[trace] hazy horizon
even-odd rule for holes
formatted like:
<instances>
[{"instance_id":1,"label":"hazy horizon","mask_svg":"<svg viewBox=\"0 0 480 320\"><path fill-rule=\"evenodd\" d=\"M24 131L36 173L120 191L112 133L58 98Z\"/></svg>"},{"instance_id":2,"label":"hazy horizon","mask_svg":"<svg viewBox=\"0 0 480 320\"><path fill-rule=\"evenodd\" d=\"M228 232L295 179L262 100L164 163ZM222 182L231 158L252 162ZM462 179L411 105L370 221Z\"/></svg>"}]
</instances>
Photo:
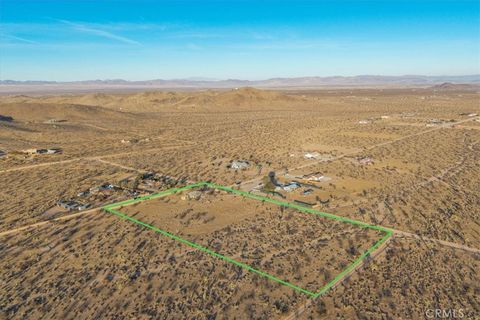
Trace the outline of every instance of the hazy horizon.
<instances>
[{"instance_id":1,"label":"hazy horizon","mask_svg":"<svg viewBox=\"0 0 480 320\"><path fill-rule=\"evenodd\" d=\"M448 78L467 78L471 77L480 78L480 74L458 74L460 75L450 74L433 75L417 74L391 75L386 74L360 74L356 75L328 75L324 76L320 75L308 75L302 76L282 77L282 76L271 78L254 79L236 78L231 77L225 78L196 77L194 76L182 78L162 78L158 77L156 78L132 80L120 78L84 79L79 79L60 81L53 80L35 79L18 80L12 79L0 79L1 82L6 82L10 81L19 83L26 82L24 83L33 82L71 83L80 82L113 82L117 81L126 82L138 82L161 81L181 81L204 82L216 82L233 81L256 82L275 80L315 79L325 79L342 78L347 79L352 78L372 78L376 77L381 78L390 78L394 79L411 78L425 78L432 79L439 78L437 79Z\"/></svg>"}]
</instances>

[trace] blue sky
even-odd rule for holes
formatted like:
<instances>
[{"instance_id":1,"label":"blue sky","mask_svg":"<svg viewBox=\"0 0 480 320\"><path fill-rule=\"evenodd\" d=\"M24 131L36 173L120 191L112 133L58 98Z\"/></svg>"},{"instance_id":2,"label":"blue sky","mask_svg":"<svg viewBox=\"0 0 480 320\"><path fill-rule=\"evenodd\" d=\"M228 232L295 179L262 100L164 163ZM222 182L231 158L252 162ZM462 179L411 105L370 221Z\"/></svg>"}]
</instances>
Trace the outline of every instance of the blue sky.
<instances>
[{"instance_id":1,"label":"blue sky","mask_svg":"<svg viewBox=\"0 0 480 320\"><path fill-rule=\"evenodd\" d=\"M418 74L433 75L480 74L480 1L429 1L392 0L388 1L332 1L278 1L246 0L228 1L94 0L82 1L0 0L0 78L19 80L53 80L62 81L96 79L123 79L132 80L185 78L189 77L259 79L278 77L376 74L389 75Z\"/></svg>"}]
</instances>

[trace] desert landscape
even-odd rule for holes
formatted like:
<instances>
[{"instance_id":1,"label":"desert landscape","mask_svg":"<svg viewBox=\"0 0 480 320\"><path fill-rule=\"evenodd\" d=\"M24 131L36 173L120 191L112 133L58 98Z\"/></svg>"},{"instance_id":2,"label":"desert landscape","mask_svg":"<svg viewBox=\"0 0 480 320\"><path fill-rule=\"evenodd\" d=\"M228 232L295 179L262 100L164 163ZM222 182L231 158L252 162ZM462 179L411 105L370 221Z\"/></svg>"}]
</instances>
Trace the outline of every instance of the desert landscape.
<instances>
[{"instance_id":1,"label":"desert landscape","mask_svg":"<svg viewBox=\"0 0 480 320\"><path fill-rule=\"evenodd\" d=\"M268 90L249 87L168 91L114 92L7 94L0 96L0 244L0 314L6 319L424 319L427 309L460 309L465 318L476 319L480 314L480 87L445 83L431 86ZM335 283L319 296L305 293L108 212L104 207L118 202L146 197L203 180L270 199L274 202L251 199L212 188L196 188L122 206L119 211L128 216L226 256L315 294L331 281ZM342 218L386 229L392 236L368 252L384 235L377 230L343 222ZM342 219L315 215L307 212L323 212ZM294 205L290 207L275 205L275 201Z\"/></svg>"}]
</instances>

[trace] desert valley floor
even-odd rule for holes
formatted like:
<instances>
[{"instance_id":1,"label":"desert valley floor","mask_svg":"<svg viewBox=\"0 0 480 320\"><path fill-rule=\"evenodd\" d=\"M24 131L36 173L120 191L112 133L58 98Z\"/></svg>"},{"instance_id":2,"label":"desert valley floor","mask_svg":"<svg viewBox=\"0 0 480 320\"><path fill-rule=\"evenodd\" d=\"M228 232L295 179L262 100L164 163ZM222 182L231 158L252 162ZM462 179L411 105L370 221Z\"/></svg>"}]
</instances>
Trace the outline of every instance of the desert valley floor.
<instances>
[{"instance_id":1,"label":"desert valley floor","mask_svg":"<svg viewBox=\"0 0 480 320\"><path fill-rule=\"evenodd\" d=\"M438 87L410 89L341 89L274 91L241 88L236 90L181 92L158 91L122 94L94 93L33 96L0 96L0 306L0 319L423 319L429 309L456 309L473 319L480 316L480 96L477 90ZM102 210L102 206L202 181L206 181L392 230L393 235L324 294L315 298ZM207 188L198 188L123 207L122 212L309 290L316 290L330 281L382 237L378 232L261 201L247 199Z\"/></svg>"}]
</instances>

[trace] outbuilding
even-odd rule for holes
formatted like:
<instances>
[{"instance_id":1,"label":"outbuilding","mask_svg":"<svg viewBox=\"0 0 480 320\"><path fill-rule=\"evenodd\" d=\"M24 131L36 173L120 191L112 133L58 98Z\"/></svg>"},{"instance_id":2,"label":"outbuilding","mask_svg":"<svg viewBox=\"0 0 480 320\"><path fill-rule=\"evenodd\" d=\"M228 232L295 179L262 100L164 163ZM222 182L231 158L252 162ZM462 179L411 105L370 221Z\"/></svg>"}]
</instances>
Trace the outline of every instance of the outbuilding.
<instances>
[{"instance_id":1,"label":"outbuilding","mask_svg":"<svg viewBox=\"0 0 480 320\"><path fill-rule=\"evenodd\" d=\"M238 170L239 169L247 169L250 165L248 161L242 160L235 160L231 162L230 167L232 169Z\"/></svg>"}]
</instances>

